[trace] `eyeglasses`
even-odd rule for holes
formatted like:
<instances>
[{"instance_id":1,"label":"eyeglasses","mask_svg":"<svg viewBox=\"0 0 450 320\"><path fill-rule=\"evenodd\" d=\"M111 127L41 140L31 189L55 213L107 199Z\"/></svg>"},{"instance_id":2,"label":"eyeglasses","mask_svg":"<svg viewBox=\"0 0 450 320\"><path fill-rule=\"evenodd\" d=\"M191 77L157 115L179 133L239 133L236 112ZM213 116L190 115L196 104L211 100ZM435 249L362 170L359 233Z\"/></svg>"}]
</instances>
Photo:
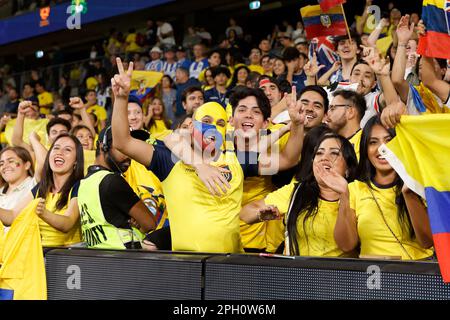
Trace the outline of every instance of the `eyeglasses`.
<instances>
[{"instance_id":1,"label":"eyeglasses","mask_svg":"<svg viewBox=\"0 0 450 320\"><path fill-rule=\"evenodd\" d=\"M346 107L344 108L351 107L351 105L347 104L337 104L335 105L329 105L329 110L330 112L334 112L337 108L342 107Z\"/></svg>"}]
</instances>

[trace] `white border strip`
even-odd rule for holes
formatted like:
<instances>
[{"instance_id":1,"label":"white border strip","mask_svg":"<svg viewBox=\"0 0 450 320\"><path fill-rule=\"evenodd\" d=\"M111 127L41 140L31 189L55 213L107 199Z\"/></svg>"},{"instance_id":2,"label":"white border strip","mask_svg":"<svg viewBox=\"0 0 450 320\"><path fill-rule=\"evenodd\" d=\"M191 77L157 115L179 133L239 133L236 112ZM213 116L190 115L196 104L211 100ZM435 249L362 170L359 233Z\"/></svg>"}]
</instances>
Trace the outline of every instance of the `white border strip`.
<instances>
[{"instance_id":1,"label":"white border strip","mask_svg":"<svg viewBox=\"0 0 450 320\"><path fill-rule=\"evenodd\" d=\"M425 192L424 188L421 184L408 174L404 165L390 149L383 143L378 150L382 156L384 156L389 163L399 175L407 186L413 191L419 195L425 200Z\"/></svg>"}]
</instances>

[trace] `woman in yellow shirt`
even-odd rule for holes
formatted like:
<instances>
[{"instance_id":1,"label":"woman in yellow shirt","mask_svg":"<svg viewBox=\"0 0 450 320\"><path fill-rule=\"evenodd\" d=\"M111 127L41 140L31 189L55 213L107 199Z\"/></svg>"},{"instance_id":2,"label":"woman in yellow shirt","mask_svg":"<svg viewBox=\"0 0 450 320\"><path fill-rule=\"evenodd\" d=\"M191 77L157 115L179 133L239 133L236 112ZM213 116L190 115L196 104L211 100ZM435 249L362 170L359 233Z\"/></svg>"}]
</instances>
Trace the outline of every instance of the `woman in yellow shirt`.
<instances>
[{"instance_id":1,"label":"woman in yellow shirt","mask_svg":"<svg viewBox=\"0 0 450 320\"><path fill-rule=\"evenodd\" d=\"M83 149L81 144L76 137L66 134L62 134L56 138L47 155L44 164L40 181L23 199L14 209L10 210L0 209L0 220L6 225L11 225L13 221L28 204L35 198L41 198L40 207L45 206L46 209L56 214L71 216L74 210L78 210L77 199L78 187L78 183L83 177L84 158L83 157ZM69 245L81 242L81 231L79 222L75 223L73 227L69 230L59 231L40 219L39 223L43 246L60 246Z\"/></svg>"},{"instance_id":2,"label":"woman in yellow shirt","mask_svg":"<svg viewBox=\"0 0 450 320\"><path fill-rule=\"evenodd\" d=\"M415 260L427 258L434 253L430 249L433 244L431 231L426 206L419 197L405 186L396 172L378 151L381 144L387 143L395 137L395 131L384 129L378 117L373 117L367 123L362 132L360 151L360 160L358 170L358 179L347 185L347 181L336 176L331 173L323 178L328 186L340 194L340 205L338 218L335 231L335 241L343 251L351 251L360 244L360 251L361 257L386 256L399 259Z\"/></svg>"},{"instance_id":3,"label":"woman in yellow shirt","mask_svg":"<svg viewBox=\"0 0 450 320\"><path fill-rule=\"evenodd\" d=\"M170 133L171 121L166 117L165 107L161 99L156 97L151 100L148 110L148 113L146 117L146 123L150 133L152 136L158 139L162 139L165 135L163 134L167 133L166 135Z\"/></svg>"},{"instance_id":4,"label":"woman in yellow shirt","mask_svg":"<svg viewBox=\"0 0 450 320\"><path fill-rule=\"evenodd\" d=\"M339 195L322 181L323 172L331 170L344 180L352 181L356 170L357 161L353 146L344 138L332 133L327 133L320 137L314 151L313 161L304 161L302 172L307 174L297 183L292 183L270 194L263 200L259 200L250 204L243 208L240 215L241 219L247 223L252 223L280 218L285 214L287 234L285 254L290 255L317 256L345 256L346 254L339 248L334 240L333 234L339 207Z\"/></svg>"}]
</instances>

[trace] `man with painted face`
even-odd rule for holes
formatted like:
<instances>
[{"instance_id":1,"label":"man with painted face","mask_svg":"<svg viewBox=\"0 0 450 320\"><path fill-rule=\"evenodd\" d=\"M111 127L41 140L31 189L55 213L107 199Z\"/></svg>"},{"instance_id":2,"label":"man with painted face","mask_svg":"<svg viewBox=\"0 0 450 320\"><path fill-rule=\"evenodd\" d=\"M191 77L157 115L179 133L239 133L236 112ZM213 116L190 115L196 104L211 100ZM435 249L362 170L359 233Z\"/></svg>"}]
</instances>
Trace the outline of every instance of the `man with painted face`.
<instances>
[{"instance_id":1,"label":"man with painted face","mask_svg":"<svg viewBox=\"0 0 450 320\"><path fill-rule=\"evenodd\" d=\"M156 220L144 203L134 192L122 175L129 169L131 159L113 147L111 126L100 132L97 144L95 165L89 167L87 177L80 182L78 201L80 212L83 239L87 244L89 248L110 249L124 249L141 248L140 241L144 238L140 232L146 233L156 228Z\"/></svg>"},{"instance_id":2,"label":"man with painted face","mask_svg":"<svg viewBox=\"0 0 450 320\"><path fill-rule=\"evenodd\" d=\"M193 118L194 123L188 130L188 135L192 137L188 152L194 148L196 152L204 154L202 160L211 165L220 168L224 174L220 177L228 187L220 197L212 195L197 175L196 170L193 166L186 164L174 157L167 147L157 145L153 146L132 137L128 128L126 108L133 66L131 62L128 71L124 70L121 60L117 59L117 63L119 71L112 80L112 87L115 98L113 115L112 119L114 147L133 159L139 162L155 173L162 183L170 220L172 244L172 250L222 253L237 252L242 252L242 246L239 231L239 214L242 197L244 176L258 175L258 165L240 165L234 151L225 151L225 136L227 116L223 107L214 102L204 104L195 111Z\"/></svg>"}]
</instances>

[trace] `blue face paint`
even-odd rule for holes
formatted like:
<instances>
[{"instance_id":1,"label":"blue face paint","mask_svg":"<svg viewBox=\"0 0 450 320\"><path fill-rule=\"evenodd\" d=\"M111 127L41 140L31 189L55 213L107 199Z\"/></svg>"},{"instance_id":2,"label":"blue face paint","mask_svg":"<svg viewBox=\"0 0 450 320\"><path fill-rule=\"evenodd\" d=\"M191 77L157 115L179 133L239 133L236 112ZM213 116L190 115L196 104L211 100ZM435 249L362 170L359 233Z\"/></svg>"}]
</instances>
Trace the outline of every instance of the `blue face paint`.
<instances>
[{"instance_id":1,"label":"blue face paint","mask_svg":"<svg viewBox=\"0 0 450 320\"><path fill-rule=\"evenodd\" d=\"M203 123L199 121L194 120L193 122L194 130L193 137L202 148L202 150L205 150L208 145L204 143L204 137L207 136L214 136L215 138L215 150L220 150L221 147L223 143L223 139L222 134L218 131L216 126L212 124L209 124Z\"/></svg>"}]
</instances>

